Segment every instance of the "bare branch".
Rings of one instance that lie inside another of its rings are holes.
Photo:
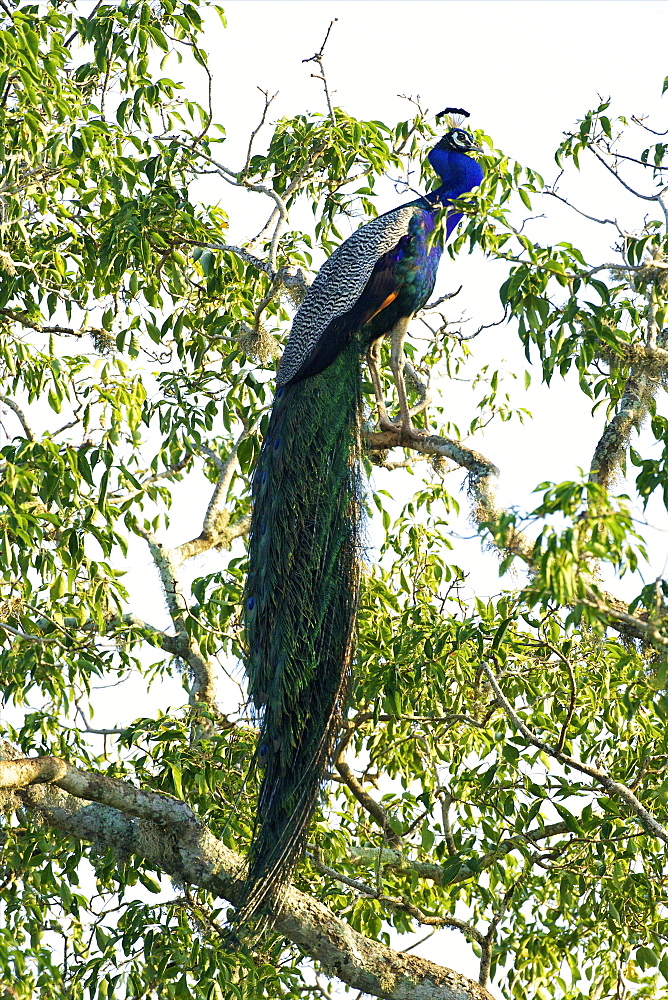
[[[508,320],[509,307],[507,305],[500,320],[480,325],[472,334],[464,335],[460,332],[454,335],[459,342],[463,342],[474,339],[476,337],[485,330],[499,326]]]
[[[268,92],[259,87],[256,87],[264,97],[264,105],[260,121],[256,128],[252,132],[249,140],[246,159],[244,166],[241,173],[244,178],[247,175],[252,154],[252,149],[255,138],[264,125],[266,121],[268,111],[271,104],[275,99],[277,94],[269,97]]]
[[[420,312],[428,312],[434,310],[443,303],[457,296],[461,291],[464,285],[460,285],[456,291],[445,294],[433,302],[426,304]]]
[[[2,402],[14,412],[18,418],[23,428],[26,438],[30,441],[35,441],[35,437],[29,425],[21,408],[9,397],[0,394],[0,402]]]
[[[640,199],[650,201],[655,201],[659,203],[664,213],[666,220],[666,224],[668,227],[668,205],[665,200],[665,196],[668,191],[668,185],[657,193],[652,195],[646,195],[637,191],[628,184],[613,167],[609,165],[603,156],[595,149],[595,148],[589,147],[595,156],[626,190]]]
[[[654,135],[661,137],[662,136],[668,135],[668,130],[661,132],[656,131],[645,125],[642,119],[635,115],[630,116],[634,122],[639,125],[645,130],[649,132]]]
[[[335,115],[330,96],[323,62],[324,50],[333,26],[339,20],[335,17],[330,23],[320,50],[310,57],[302,60],[302,64],[313,61],[319,66],[320,74],[312,74],[313,78],[322,80],[324,88],[330,119],[333,126],[337,124]]]
[[[590,215],[584,212],[575,206],[565,198],[557,193],[553,188],[546,188],[539,193],[553,197],[561,202],[581,216],[589,220],[599,224],[611,224],[619,230],[619,226],[617,220],[609,219],[602,219]]]

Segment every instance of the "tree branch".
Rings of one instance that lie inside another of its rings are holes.
[[[647,832],[668,844],[668,831],[646,808],[628,787],[617,782],[605,773],[570,756],[537,738],[519,717],[503,693],[496,676],[489,664],[482,661],[481,666],[490,684],[498,702],[512,723],[528,743],[565,765],[591,778],[609,794],[621,800]]]
[[[168,610],[176,633],[173,652],[187,664],[193,674],[189,699],[191,705],[206,704],[214,713],[219,714],[215,701],[215,674],[213,666],[202,654],[195,638],[189,635],[185,622],[188,611],[188,606],[177,576],[178,563],[174,560],[174,551],[162,546],[150,531],[137,527],[137,531],[146,541],[161,579],[165,595]]]
[[[590,468],[590,479],[608,489],[619,471],[627,451],[633,429],[639,430],[654,396],[659,387],[658,381],[653,387],[647,377],[640,373],[632,373],[628,379],[619,403],[618,411],[607,424],[596,446]]]
[[[23,428],[26,438],[30,441],[35,441],[35,436],[29,425],[21,408],[10,398],[0,394],[0,401],[14,412],[18,418]]]
[[[451,439],[435,435],[411,438],[409,445],[402,439],[400,430],[378,432],[365,432],[364,439],[368,447],[373,450],[383,450],[399,446],[406,447],[421,454],[439,456],[449,459],[469,472],[468,489],[474,501],[473,517],[477,525],[498,525],[505,512],[497,504],[496,497],[499,469],[481,454]],[[623,633],[663,647],[668,646],[668,638],[662,635],[655,621],[651,623],[628,613],[628,605],[614,596],[601,589],[592,576],[584,599],[579,599],[576,603],[595,609],[607,619],[610,626]],[[530,573],[534,572],[534,544],[531,538],[514,527],[508,527],[502,551],[515,555],[523,561]]]
[[[530,830],[523,834],[518,834],[501,841],[494,850],[476,858],[475,871],[463,864],[461,869],[453,875],[448,866],[406,858],[400,850],[388,848],[383,849],[360,847],[351,849],[351,859],[368,865],[376,865],[409,875],[415,875],[419,878],[428,880],[439,886],[455,885],[478,877],[480,872],[489,868],[500,859],[528,842],[533,843],[570,832],[565,822],[558,822]]]
[[[242,887],[243,860],[218,841],[185,803],[162,794],[140,790],[125,782],[79,770],[56,758],[45,757],[28,760],[16,759],[0,762],[0,788],[11,789],[27,811],[38,814],[48,825],[73,838],[95,843],[100,850],[111,849],[134,855],[176,879],[200,887],[235,904]],[[313,898],[293,888],[288,891],[274,927],[323,966],[329,975],[335,976],[354,989],[387,1000],[493,1000],[487,990],[458,973],[421,958],[396,951],[362,936]],[[16,756],[8,744],[0,743],[5,756]]]
[[[392,829],[385,809],[371,796],[367,793],[345,760],[342,754],[339,754],[335,764],[336,769],[346,785],[357,800],[375,821],[384,833],[387,843],[397,845],[401,843],[401,837]]]
[[[219,476],[203,521],[202,531],[199,536],[174,548],[171,552],[171,559],[174,569],[178,569],[187,559],[213,548],[228,548],[234,539],[247,533],[250,525],[250,517],[245,517],[230,527],[229,520],[230,514],[223,506],[232,477],[238,466],[237,459],[238,448],[249,433],[244,429],[224,462],[217,454],[207,447],[200,445],[198,449],[212,459],[219,469]]]
[[[316,62],[320,71],[320,74],[312,74],[313,78],[320,79],[323,83],[329,115],[332,124],[335,128],[337,123],[329,92],[323,61],[324,51],[333,26],[339,20],[335,17],[330,23],[323,42],[319,50],[312,56],[302,60],[302,63]]]

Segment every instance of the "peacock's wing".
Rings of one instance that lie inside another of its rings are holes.
[[[314,373],[313,356],[323,342],[325,331],[338,320],[354,310],[367,287],[377,265],[385,255],[389,254],[409,232],[410,223],[417,209],[416,205],[406,205],[384,214],[361,227],[334,252],[323,265],[309,289],[294,318],[292,328],[277,373],[278,386]],[[374,311],[382,305],[382,295],[374,288],[374,302],[367,306]],[[355,321],[349,325],[359,330],[359,319],[355,316]],[[343,341],[338,349],[346,347]],[[345,342],[345,333],[340,336]],[[322,365],[314,370],[322,370]]]

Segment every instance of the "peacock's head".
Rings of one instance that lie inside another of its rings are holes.
[[[480,150],[480,146],[476,141],[472,133],[463,127],[464,121],[471,116],[465,109],[448,107],[436,115],[436,122],[443,120],[449,126],[449,130],[438,143],[434,150],[441,150],[464,153]]]
[[[467,153],[473,151],[479,151],[481,147],[471,132],[460,127],[452,127],[443,137],[435,148],[454,152]]]
[[[463,127],[463,121],[470,116],[462,109],[448,108],[436,116],[437,120],[444,118],[449,128],[446,133],[428,154],[428,159],[432,167],[442,180],[441,193],[448,199],[456,198],[480,184],[483,176],[483,171],[480,165],[470,157],[471,153],[482,151],[472,132]]]

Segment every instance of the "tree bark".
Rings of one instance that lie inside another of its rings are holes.
[[[125,782],[78,769],[57,758],[10,759],[17,753],[9,744],[0,741],[0,788],[14,797],[18,806],[41,817],[46,824],[66,835],[94,844],[101,851],[112,849],[123,855],[131,854],[178,880],[204,889],[234,905],[242,885],[243,859],[216,839],[185,802],[164,794],[141,790]],[[492,1000],[487,989],[454,971],[418,957],[393,950],[358,933],[314,898],[291,887],[287,892],[274,927],[319,963],[327,974],[336,977],[354,989],[387,1000]]]

